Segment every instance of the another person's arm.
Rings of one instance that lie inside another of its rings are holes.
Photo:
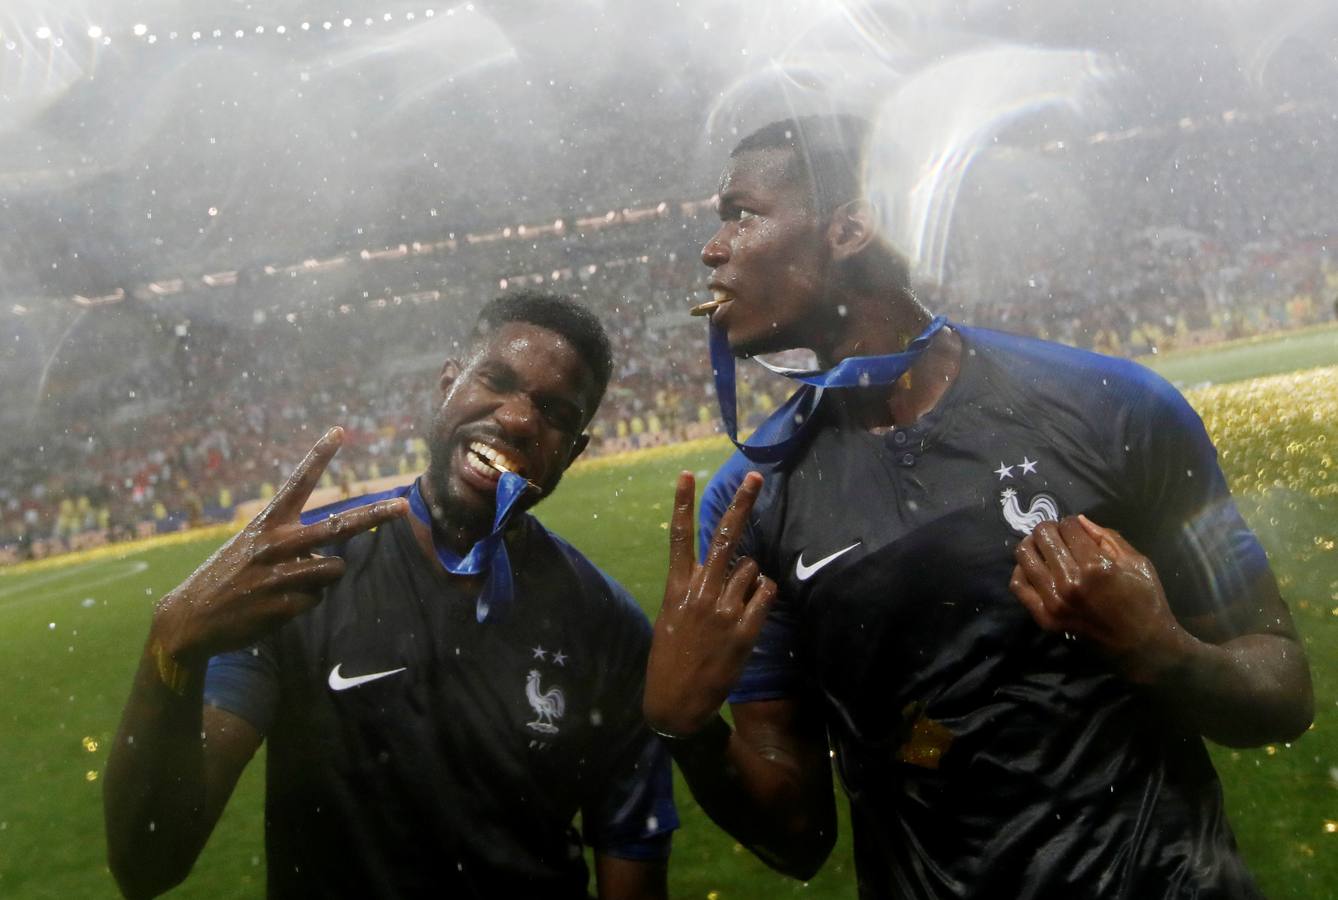
[[[750,558],[735,559],[735,553],[762,483],[761,476],[749,472],[722,516],[701,565],[697,565],[692,546],[693,478],[684,472],[678,482],[670,531],[670,573],[649,659],[644,709],[649,726],[664,735],[696,799],[713,820],[775,869],[798,878],[811,878],[829,854],[835,838],[835,810],[825,732],[819,719],[801,700],[788,698],[735,704],[732,709],[737,729],[730,729],[718,713],[742,673],[774,599],[777,587]]]
[[[213,828],[239,776],[261,742],[260,731],[236,715],[203,706],[203,685],[209,657],[245,647],[317,603],[320,590],[343,575],[343,560],[315,555],[314,549],[404,514],[404,500],[385,501],[343,512],[312,525],[301,524],[300,511],[341,442],[341,431],[332,429],[314,448],[265,510],[156,606],[150,632],[108,761],[104,798],[110,868],[123,892],[130,897],[154,896],[184,879]]]

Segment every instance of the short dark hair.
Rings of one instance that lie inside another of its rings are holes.
[[[867,120],[853,115],[831,114],[799,117],[773,122],[744,137],[731,152],[731,159],[747,152],[774,149],[787,149],[792,152],[787,174],[791,177],[802,177],[807,183],[816,213],[826,215],[842,204],[862,197],[864,171],[872,128]]]
[[[526,288],[501,295],[488,302],[479,312],[472,334],[472,340],[476,341],[502,325],[510,322],[527,323],[548,329],[560,335],[573,345],[589,367],[597,386],[596,402],[602,397],[611,377],[613,365],[611,343],[605,330],[597,316],[568,295]]]

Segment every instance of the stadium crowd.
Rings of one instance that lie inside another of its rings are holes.
[[[208,522],[230,521],[238,503],[267,497],[317,434],[334,422],[347,429],[345,448],[326,474],[326,487],[343,486],[422,470],[426,446],[421,436],[431,404],[430,375],[460,342],[459,328],[483,300],[508,286],[531,284],[575,294],[604,318],[615,344],[617,370],[592,431],[591,456],[711,435],[717,430],[703,323],[684,314],[704,294],[697,239],[710,232],[709,210],[593,234],[551,234],[528,243],[467,247],[447,261],[449,274],[412,271],[413,290],[380,298],[346,275],[290,302],[225,314],[206,298],[183,297],[175,306],[128,303],[83,311],[59,344],[59,364],[46,366],[34,400],[9,395],[10,416],[0,440],[10,464],[0,473],[0,564]],[[1220,194],[1221,171],[1183,187],[1182,196],[1214,198],[1211,203],[1178,203],[1174,216],[1162,212],[1155,182],[1120,206],[1122,218],[1076,233],[1060,253],[1040,242],[1007,270],[951,258],[944,286],[930,290],[929,305],[963,321],[1129,356],[1320,323],[1338,316],[1338,264],[1324,240],[1326,203],[1297,180],[1285,198]],[[755,367],[741,367],[740,407],[744,424],[755,423],[781,400],[784,387]],[[263,287],[242,279],[236,296]],[[1257,212],[1286,209],[1285,219]]]

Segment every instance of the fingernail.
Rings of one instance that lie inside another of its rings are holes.
[[[342,426],[335,425],[329,429],[324,436],[323,440],[328,441],[336,440],[342,438],[343,432]]]

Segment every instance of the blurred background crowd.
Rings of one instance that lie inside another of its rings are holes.
[[[602,317],[615,343],[616,371],[587,452],[597,456],[717,433],[704,323],[685,311],[706,298],[699,248],[717,226],[710,196],[726,152],[743,133],[794,108],[829,109],[833,98],[898,122],[884,96],[928,86],[965,111],[981,86],[1008,85],[972,132],[974,145],[943,135],[961,185],[942,198],[952,236],[921,290],[930,307],[955,319],[1131,357],[1332,321],[1338,313],[1338,261],[1331,241],[1338,171],[1329,50],[1292,18],[1262,10],[1264,31],[1207,0],[1173,16],[1156,3],[1128,2],[1138,16],[1045,3],[1032,31],[980,4],[979,22],[942,5],[943,23],[917,20],[896,3],[859,5],[860,16],[834,15],[825,3],[796,3],[755,18],[713,18],[711,4],[651,4],[674,29],[646,29],[633,7],[575,14],[521,2],[429,10],[396,1],[380,14],[302,23],[287,0],[268,12],[213,10],[212,31],[190,19],[191,7],[161,1],[158,19],[91,27],[74,7],[21,3],[0,47],[0,207],[8,225],[0,239],[0,563],[232,518],[238,504],[269,496],[324,428],[342,423],[349,437],[326,477],[332,488],[421,472],[437,376],[486,299],[522,285],[573,294]],[[741,419],[754,424],[785,397],[789,384],[752,365],[741,365]],[[1059,76],[1049,47],[1091,46],[1110,54],[1109,70],[1070,53]],[[1107,112],[1064,93],[1085,80],[1111,87]],[[983,36],[1022,45],[1005,60],[977,52]],[[1297,0],[1286,8],[1319,16],[1324,5]],[[930,101],[942,121],[963,112]]]

